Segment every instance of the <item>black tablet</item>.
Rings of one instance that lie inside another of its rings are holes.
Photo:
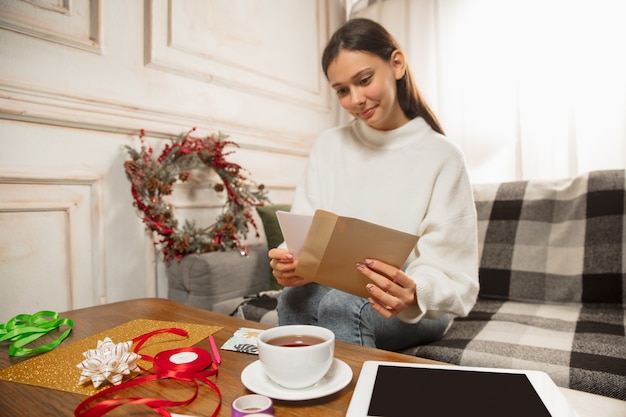
[[[409,363],[365,361],[346,415],[350,417],[461,416],[465,415],[487,417],[579,417],[576,412],[548,375],[544,372],[440,365],[426,365]]]

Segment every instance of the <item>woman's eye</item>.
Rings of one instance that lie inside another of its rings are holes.
[[[370,75],[360,80],[360,84],[362,85],[366,85],[370,83],[372,79],[372,77],[374,76]]]
[[[343,95],[347,94],[348,89],[346,88],[341,88],[336,90],[336,94],[339,96],[343,96]]]

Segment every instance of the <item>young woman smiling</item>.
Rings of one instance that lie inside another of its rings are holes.
[[[318,208],[419,235],[418,243],[401,269],[377,259],[365,259],[354,266],[371,281],[366,287],[370,297],[365,299],[317,284],[295,275],[296,260],[284,244],[269,251],[274,276],[284,287],[279,298],[278,311],[280,324],[313,324],[332,329],[338,340],[391,350],[396,350],[433,341],[442,337],[454,317],[467,315],[475,303],[478,290],[478,268],[475,206],[463,155],[455,144],[446,138],[439,122],[415,86],[403,52],[395,40],[384,27],[369,19],[355,19],[347,22],[333,34],[322,55],[322,67],[342,107],[355,118],[347,125],[331,129],[321,134],[313,145],[304,176],[295,191],[291,212],[311,214]]]

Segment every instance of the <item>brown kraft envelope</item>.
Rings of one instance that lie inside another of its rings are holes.
[[[363,263],[366,258],[377,259],[397,267],[401,268],[416,244],[419,236],[396,230],[358,219],[338,215],[322,210],[316,210],[301,252],[295,274],[312,281],[365,298],[369,296],[365,286],[372,281],[359,272],[355,266],[357,262]]]

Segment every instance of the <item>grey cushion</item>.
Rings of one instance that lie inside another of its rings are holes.
[[[266,244],[261,243],[248,246],[248,255],[243,257],[239,251],[215,252],[188,255],[183,258],[180,263],[175,260],[169,262],[165,267],[169,285],[168,298],[177,302],[207,310],[211,310],[214,304],[221,301],[267,290],[268,285],[267,276],[267,267],[268,261]]]
[[[273,205],[258,207],[256,209],[262,222],[269,249],[277,248],[284,240],[280,226],[276,216],[276,211],[280,210],[283,211],[290,211],[291,206],[284,204],[282,205]],[[280,289],[282,286],[278,283],[273,275],[271,267],[269,265],[269,257],[267,267],[269,284],[268,289],[273,290]]]

